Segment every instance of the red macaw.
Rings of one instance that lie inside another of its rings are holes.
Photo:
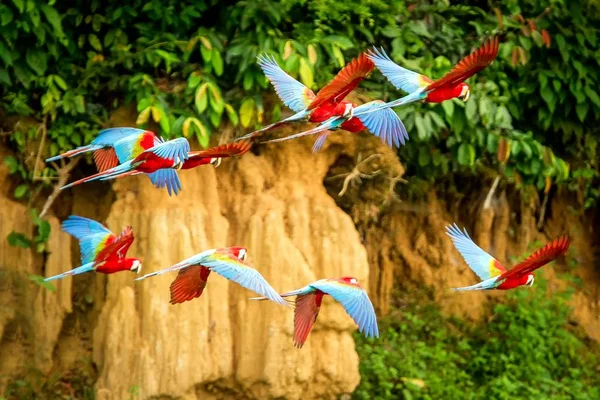
[[[313,152],[320,150],[329,134],[333,131],[343,129],[353,133],[357,133],[366,129],[386,143],[389,147],[398,147],[405,144],[409,137],[404,125],[396,113],[390,108],[386,108],[384,101],[376,100],[358,106],[348,103],[348,112],[341,116],[335,116],[325,121],[317,127],[307,131],[281,138],[270,140],[262,143],[282,142],[305,136],[320,134],[313,146]]]
[[[248,139],[290,122],[301,122],[305,121],[320,123],[336,115],[343,115],[349,111],[350,103],[343,100],[347,95],[356,88],[359,84],[374,68],[373,62],[365,54],[361,54],[347,65],[335,76],[333,80],[320,90],[317,95],[310,89],[283,71],[272,56],[262,55],[258,56],[259,64],[266,76],[273,85],[278,95],[284,104],[295,112],[294,115],[239,138],[238,140]]]
[[[452,289],[456,291],[479,290],[506,290],[526,285],[531,287],[534,282],[534,276],[532,272],[560,256],[565,254],[570,244],[570,238],[565,236],[555,239],[539,249],[519,264],[508,270],[496,259],[487,253],[474,243],[464,228],[462,232],[455,223],[454,225],[446,227],[447,235],[451,237],[454,245],[470,268],[475,272],[482,281],[475,285]]]
[[[367,337],[379,337],[378,325],[374,308],[366,292],[358,283],[357,279],[352,277],[323,279],[312,283],[300,289],[281,294],[282,297],[296,296],[295,302],[294,329],[294,343],[296,348],[301,348],[305,342],[319,313],[323,297],[329,295],[339,302],[356,323],[360,331]],[[267,300],[263,296],[250,300]]]
[[[122,163],[117,166],[71,183],[62,187],[61,190],[83,183],[98,180],[107,180],[142,173],[149,174],[152,181],[156,187],[161,188],[166,186],[170,196],[173,191],[177,195],[181,188],[181,183],[177,174],[176,170],[181,169],[190,152],[189,142],[184,138],[180,138],[164,142],[143,151],[134,158]],[[121,151],[120,146],[116,146],[117,155]]]
[[[145,150],[163,142],[163,140],[150,131],[135,128],[125,127],[103,129],[98,135],[89,145],[79,147],[56,156],[46,159],[46,162],[50,162],[65,158],[73,157],[87,152],[92,151],[97,168],[101,172],[114,167],[135,157]],[[118,153],[117,148],[121,150]]]
[[[252,142],[247,140],[243,141],[239,141],[231,143],[228,143],[204,150],[197,151],[193,151],[188,154],[188,159],[184,161],[181,169],[190,169],[201,165],[212,164],[217,168],[220,164],[222,158],[225,158],[242,155],[248,152],[252,146]]]
[[[168,268],[145,275],[135,280],[140,280],[170,272],[179,270],[178,275],[170,287],[171,298],[170,303],[175,304],[184,302],[200,296],[206,286],[209,275],[213,271],[229,280],[236,282],[241,286],[264,296],[270,300],[284,306],[288,306],[284,299],[275,291],[258,271],[250,266],[246,261],[247,249],[242,247],[223,248],[207,250],[178,263]]]
[[[468,56],[464,58],[449,72],[441,78],[435,81],[424,75],[411,71],[396,64],[390,59],[383,49],[379,50],[374,48],[368,55],[385,77],[397,88],[409,93],[407,96],[387,103],[382,107],[394,107],[421,100],[432,103],[439,103],[449,99],[458,98],[467,101],[470,94],[470,88],[464,81],[485,68],[496,58],[499,47],[499,41],[497,35],[486,42]]]
[[[58,275],[46,278],[44,281],[49,281],[86,272],[93,271],[105,274],[110,274],[121,271],[132,271],[138,273],[142,270],[142,264],[140,260],[136,258],[125,258],[126,254],[134,239],[132,228],[128,225],[118,237],[99,222],[87,218],[71,215],[62,223],[62,230],[73,236],[79,240],[82,266]]]

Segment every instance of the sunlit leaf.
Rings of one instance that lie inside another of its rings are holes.
[[[208,103],[208,95],[207,91],[208,87],[208,82],[205,83],[198,87],[195,92],[194,103],[197,111],[200,115],[206,110]]]
[[[56,287],[54,286],[49,282],[44,281],[44,277],[39,275],[31,274],[28,277],[31,281],[44,288],[52,292],[56,292]]]
[[[306,86],[310,88],[313,85],[314,81],[313,73],[310,67],[304,58],[301,58],[300,61],[300,70],[299,68],[300,79]]]
[[[470,166],[474,164],[475,158],[475,149],[471,144],[467,143],[463,143],[458,147],[457,160],[461,165]]]
[[[13,231],[8,235],[7,239],[9,244],[14,247],[29,248],[31,247],[31,240],[26,236],[22,233],[21,233]]]
[[[252,119],[254,112],[255,103],[253,98],[246,98],[242,103],[239,111],[240,117],[240,121],[243,127],[248,127]]]
[[[317,60],[317,53],[313,45],[311,44],[309,44],[307,48],[308,50],[308,57],[309,61],[312,65],[316,64]]]

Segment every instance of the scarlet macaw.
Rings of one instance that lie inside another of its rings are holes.
[[[294,328],[294,343],[296,348],[301,348],[305,342],[319,313],[323,297],[329,295],[339,302],[356,323],[360,332],[364,333],[366,337],[379,337],[378,325],[374,308],[366,292],[358,283],[357,279],[352,277],[343,277],[337,279],[333,278],[316,281],[300,289],[281,294],[282,297],[296,296],[295,303]],[[265,300],[264,296],[250,300]]]
[[[98,180],[106,180],[113,179],[124,176],[135,175],[141,173],[149,174],[152,181],[156,187],[161,188],[166,186],[170,196],[173,191],[177,195],[181,188],[181,183],[176,171],[183,166],[184,161],[188,159],[190,150],[189,142],[184,138],[180,138],[164,142],[143,151],[134,158],[122,163],[117,166],[71,183],[62,187],[61,190],[71,187],[78,184]],[[128,153],[131,146],[135,145],[135,143],[131,143],[121,146],[121,144],[116,146],[115,150],[118,155],[121,151]]]
[[[390,108],[382,108],[387,103],[377,100],[358,106],[351,104],[347,104],[347,111],[344,115],[332,117],[315,128],[307,131],[281,138],[265,141],[265,143],[281,142],[305,136],[320,134],[313,146],[313,152],[320,150],[329,134],[332,131],[343,129],[353,133],[357,133],[367,129],[376,136],[381,138],[389,147],[398,147],[405,144],[405,142],[409,137],[404,125],[396,113]]]
[[[173,282],[170,287],[171,298],[170,303],[175,304],[191,300],[201,295],[205,287],[211,271],[213,271],[229,280],[233,281],[246,288],[264,296],[268,299],[281,305],[288,306],[284,299],[275,291],[258,271],[246,263],[247,249],[242,247],[223,248],[207,250],[180,262],[168,268],[145,275],[135,280],[140,280],[170,272],[179,270],[178,276]]]
[[[289,75],[280,67],[272,56],[266,55],[258,55],[258,63],[268,79],[273,85],[278,95],[284,104],[295,112],[294,115],[239,138],[238,140],[253,138],[265,132],[290,122],[322,122],[336,115],[343,115],[348,112],[349,102],[344,101],[345,97],[358,86],[361,81],[373,70],[374,64],[365,54],[361,54],[347,65],[324,87],[315,95],[313,91]]]
[[[387,79],[397,88],[409,93],[407,96],[387,103],[383,107],[394,107],[421,100],[432,103],[439,103],[449,99],[458,98],[467,101],[470,94],[470,88],[464,81],[485,68],[496,58],[499,46],[499,41],[497,36],[490,39],[468,56],[464,58],[449,72],[441,78],[435,81],[424,75],[411,71],[396,64],[390,59],[383,49],[379,50],[375,48],[369,52],[368,56]]]
[[[49,281],[86,272],[93,271],[106,274],[110,274],[121,271],[132,271],[138,273],[142,270],[142,262],[136,258],[125,258],[126,254],[134,239],[132,228],[128,225],[118,237],[99,222],[87,218],[71,215],[62,223],[62,230],[73,236],[79,240],[82,266],[61,274],[43,279]]]
[[[455,223],[453,226],[447,226],[447,235],[451,237],[454,245],[470,268],[475,272],[482,281],[475,285],[452,289],[456,291],[479,290],[490,290],[494,289],[503,290],[512,289],[523,285],[532,286],[534,282],[534,276],[532,272],[560,256],[565,254],[570,244],[570,238],[565,236],[555,239],[539,249],[523,261],[507,271],[502,264],[475,244],[469,236],[466,230],[461,231]]]
[[[122,163],[135,157],[145,150],[163,142],[163,140],[152,132],[140,129],[127,127],[119,127],[105,129],[99,132],[98,136],[88,145],[79,147],[56,156],[46,159],[46,162],[50,162],[65,158],[73,157],[87,152],[92,151],[97,168],[101,172],[114,167]],[[120,155],[115,149],[118,145],[122,150]]]

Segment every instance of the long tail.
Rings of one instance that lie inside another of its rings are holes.
[[[248,134],[234,140],[234,142],[257,137],[268,131],[269,131],[286,124],[290,122],[294,122],[301,121],[308,117],[311,113],[307,111],[303,111],[282,120],[266,126],[261,129]]]
[[[302,288],[300,289],[280,294],[280,296],[286,298],[284,297],[296,296],[304,294],[306,294],[306,288]],[[259,301],[270,300],[266,297],[252,297],[254,298],[249,298],[249,300],[255,300]]]
[[[453,288],[450,290],[455,291],[464,291],[483,290],[489,290],[493,289],[498,286],[496,285],[498,284],[489,282],[491,280],[487,280],[485,281],[480,282],[477,284],[465,287]]]
[[[260,143],[271,143],[287,141],[301,137],[313,135],[322,132],[332,129],[334,121],[329,120],[320,125],[317,127],[307,131],[292,135],[285,137],[262,142]]]
[[[50,281],[63,278],[69,276],[71,276],[76,275],[94,270],[94,262],[91,262],[66,272],[50,277],[44,279],[44,281]]]
[[[166,273],[175,271],[192,266],[194,264],[191,264],[185,260],[168,268],[167,268],[150,273],[143,276],[135,279],[135,281],[139,281]]]
[[[89,145],[85,146],[82,146],[58,155],[48,158],[44,161],[49,162],[50,162],[58,160],[64,158],[68,158],[72,157],[91,151],[99,150],[103,148],[103,146],[95,145]]]
[[[104,180],[117,178],[118,176],[133,175],[138,171],[131,170],[132,166],[131,162],[126,162],[118,166],[96,174],[83,178],[79,180],[66,185],[60,188],[60,191],[76,185],[96,180]]]

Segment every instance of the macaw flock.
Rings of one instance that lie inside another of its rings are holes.
[[[182,188],[177,171],[207,164],[218,166],[223,158],[244,155],[260,135],[286,124],[297,122],[310,122],[320,124],[311,130],[262,143],[285,141],[303,136],[318,135],[312,152],[319,152],[331,131],[340,129],[355,133],[366,130],[378,137],[391,147],[405,145],[408,134],[401,120],[391,108],[418,101],[437,103],[456,98],[467,102],[471,89],[464,81],[489,65],[497,56],[500,41],[494,36],[461,61],[441,79],[434,80],[395,64],[382,49],[374,49],[361,54],[341,70],[334,79],[316,94],[284,71],[272,56],[260,55],[257,61],[283,103],[294,111],[293,115],[226,144],[200,151],[190,151],[190,143],[184,138],[165,141],[150,131],[127,127],[104,129],[90,144],[47,159],[48,162],[92,151],[99,173],[66,185],[60,189],[96,180],[108,180],[131,175],[146,174],[157,188],[166,187],[169,193],[177,195]],[[279,294],[260,273],[246,262],[247,250],[243,247],[229,247],[203,251],[168,268],[147,274],[135,280],[142,280],[162,274],[178,271],[170,287],[170,304],[178,304],[201,296],[212,271],[260,295],[250,300],[269,300],[294,310],[294,345],[299,348],[303,346],[317,318],[324,296],[329,295],[341,304],[366,337],[379,337],[379,330],[373,306],[366,292],[353,277],[329,278],[318,280],[299,289]],[[482,281],[474,285],[452,289],[457,291],[476,290],[505,290],[533,284],[535,270],[566,253],[570,243],[568,235],[551,241],[509,271],[496,259],[476,245],[465,230],[454,224],[447,227],[447,234],[469,267]],[[137,258],[125,257],[134,239],[133,230],[128,225],[118,237],[99,222],[77,216],[70,216],[62,223],[62,229],[79,240],[82,265],[70,271],[44,279],[49,281],[90,271],[107,274],[125,271],[141,272],[142,262]],[[359,106],[344,100],[375,67],[397,88],[408,93],[405,97],[386,103],[377,100]]]

